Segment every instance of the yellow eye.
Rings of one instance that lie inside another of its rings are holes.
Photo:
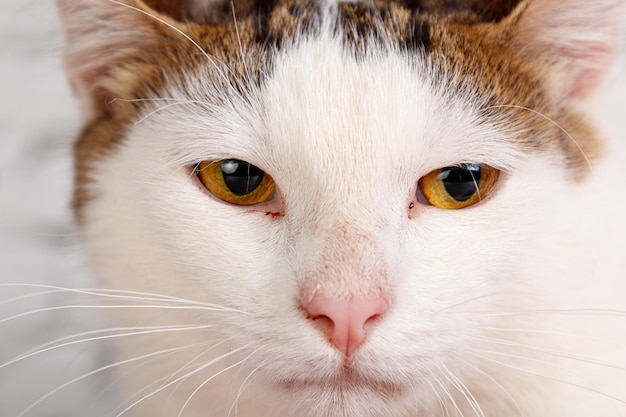
[[[443,209],[461,209],[476,204],[487,197],[493,190],[498,180],[500,171],[487,165],[475,164],[462,164],[458,166],[440,168],[419,179],[419,190],[428,204]]]
[[[199,179],[206,189],[218,198],[226,202],[237,205],[246,206],[262,203],[268,201],[272,196],[275,186],[273,179],[256,166],[244,161],[233,159],[218,161],[203,161],[196,166],[196,171]]]

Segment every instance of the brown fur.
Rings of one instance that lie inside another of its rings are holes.
[[[550,82],[545,73],[546,68],[538,66],[536,62],[518,54],[511,38],[515,36],[514,22],[506,21],[496,24],[477,23],[476,15],[450,17],[444,25],[432,25],[431,37],[432,47],[431,58],[435,60],[445,57],[445,65],[449,73],[460,74],[463,81],[460,85],[472,86],[478,89],[481,97],[490,97],[485,109],[487,119],[493,119],[488,114],[504,116],[511,128],[511,132],[522,130],[527,131],[526,144],[530,150],[535,149],[539,151],[559,150],[566,155],[567,164],[578,179],[588,172],[587,158],[592,160],[601,153],[601,141],[595,130],[586,120],[585,116],[569,105]],[[577,140],[578,145],[572,141],[570,135]]]
[[[464,0],[458,1],[406,0],[400,3],[378,2],[363,4],[341,4],[337,31],[344,34],[347,46],[364,54],[369,37],[381,33],[391,48],[421,51],[449,74],[458,74],[462,82],[456,87],[475,89],[480,96],[489,98],[484,109],[485,116],[496,114],[505,118],[516,129],[527,129],[525,144],[532,149],[557,148],[563,150],[569,165],[578,174],[586,163],[582,152],[564,131],[576,137],[585,154],[592,158],[600,152],[600,142],[582,116],[564,103],[545,66],[538,65],[526,48],[520,52],[519,31],[532,40],[522,25],[526,2],[510,1]],[[76,146],[77,182],[74,204],[77,211],[90,199],[88,188],[90,168],[123,141],[126,127],[138,118],[143,103],[128,100],[159,97],[164,90],[167,77],[184,81],[184,74],[205,74],[210,77],[218,77],[212,66],[198,48],[166,24],[133,10],[102,0],[57,0],[63,16],[88,13],[96,21],[115,22],[111,25],[81,25],[75,15],[66,25],[70,46],[89,36],[97,41],[88,49],[69,50],[68,63],[71,77],[90,104],[88,122]],[[215,2],[208,13],[207,1],[199,7],[193,3],[170,0],[126,0],[127,5],[140,9],[177,28],[199,44],[227,74],[232,84],[241,90],[249,82],[262,83],[264,75],[271,72],[271,53],[280,48],[283,40],[302,32],[315,32],[320,14],[318,6],[302,0],[236,1],[232,10],[230,2]],[[450,83],[442,71],[436,83]],[[240,48],[246,51],[245,58],[240,57]],[[117,32],[113,37],[107,30]]]

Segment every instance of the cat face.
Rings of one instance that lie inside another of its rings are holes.
[[[613,366],[570,369],[573,356],[591,360],[615,354],[607,363],[624,363],[625,356],[588,341],[570,349],[578,338],[607,340],[614,323],[607,317],[566,317],[557,313],[586,306],[616,307],[621,301],[585,284],[591,269],[585,238],[598,223],[570,227],[597,197],[591,168],[602,161],[603,138],[580,109],[601,81],[614,47],[622,1],[583,2],[567,8],[562,2],[531,1],[493,6],[459,2],[453,12],[436,4],[317,4],[284,2],[224,5],[198,2],[188,9],[169,2],[59,1],[70,39],[68,68],[88,110],[88,121],[77,146],[76,211],[94,267],[104,287],[155,294],[116,315],[122,323],[176,327],[180,331],[134,338],[122,347],[128,357],[156,356],[157,363],[128,374],[128,387],[147,392],[128,402],[128,415],[305,416],[583,415],[588,406],[614,416],[625,410],[619,400],[625,376]],[[617,285],[612,275],[601,275],[607,285]],[[600,393],[593,387],[601,380],[607,385]],[[577,195],[579,207],[572,209],[572,195]]]

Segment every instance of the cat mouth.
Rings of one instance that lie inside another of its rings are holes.
[[[280,388],[286,391],[308,393],[312,391],[323,392],[371,392],[381,396],[392,397],[403,395],[406,389],[403,385],[387,380],[368,378],[356,372],[349,368],[343,368],[337,375],[326,378],[308,378],[304,375],[300,377],[282,380],[278,384]]]

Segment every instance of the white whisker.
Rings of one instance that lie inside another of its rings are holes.
[[[531,357],[525,356],[518,354],[496,351],[481,349],[471,349],[472,353],[477,354],[485,354],[498,356],[506,358],[516,359],[541,365],[564,372],[568,374],[577,379],[584,379],[582,375],[562,366],[552,362]]]
[[[182,101],[168,104],[158,108],[150,112],[134,123],[137,125],[141,124],[156,114],[164,110],[174,107],[189,104],[198,104],[204,106],[208,104],[200,101],[190,100]]]
[[[125,337],[143,335],[167,332],[187,331],[192,330],[207,329],[215,326],[212,325],[194,326],[167,326],[137,327],[127,327],[106,329],[87,332],[64,337],[37,347],[26,353],[0,365],[0,369],[32,357],[48,352],[67,347],[90,342],[121,338]],[[66,340],[93,334],[116,331],[117,332],[129,329],[129,333],[121,333],[76,340],[67,343],[55,344]],[[131,330],[142,330],[140,331],[130,331]]]
[[[201,102],[196,100],[192,100],[185,98],[165,97],[147,98],[143,98],[127,99],[116,97],[118,98],[113,98],[106,102],[107,106],[108,105],[112,104],[118,101],[128,103],[158,102],[182,102],[192,104],[204,104],[208,105],[210,103]]]
[[[449,400],[452,405],[455,409],[457,413],[457,415],[463,417],[464,415],[454,398],[448,387],[443,383],[439,377],[438,377],[433,373],[431,373],[433,380],[442,390],[445,395]]]
[[[67,292],[64,290],[60,289],[58,290],[38,291],[38,292],[26,294],[8,299],[4,300],[0,302],[0,306],[7,305],[9,304],[27,300],[33,298],[44,296],[48,296],[52,295]]]
[[[188,405],[198,392],[205,386],[214,379],[225,372],[231,369],[244,363],[257,352],[266,346],[262,346],[256,349],[243,359],[229,366],[214,374],[208,378],[200,384],[196,388],[189,396],[182,406],[180,411],[176,417],[182,417],[183,414]]]
[[[172,384],[176,385],[168,397],[167,402],[168,404],[177,389],[178,385],[182,384],[190,374],[186,373],[189,369],[197,369],[197,367],[210,362],[212,359],[202,362],[197,365],[192,365],[193,362],[205,355],[212,350],[222,344],[227,342],[231,339],[229,338],[214,344],[210,341],[203,342],[192,346],[200,346],[212,344],[211,346],[204,350],[184,365],[178,368],[177,370],[159,378],[141,389],[128,396],[129,400],[123,402],[126,403],[133,401],[132,399],[138,397],[143,397],[147,391],[151,396],[154,392],[155,387],[167,389],[173,385],[168,383],[175,378],[177,374],[182,374],[184,375]],[[125,406],[121,406],[117,408],[120,410]],[[140,366],[145,366],[145,364],[141,364]]]
[[[173,351],[157,356],[153,357],[138,364],[134,366],[129,369],[126,369],[122,372],[118,371],[116,378],[111,381],[108,385],[103,388],[98,395],[94,400],[95,400],[121,381],[125,380],[126,377],[139,369],[144,367],[156,361],[160,361],[169,356],[174,355],[178,353],[178,351]],[[159,383],[160,380],[150,385],[151,386]],[[194,345],[189,345],[189,348],[196,346]]]
[[[65,383],[44,395],[37,400],[15,417],[22,417],[44,401],[62,390],[70,386],[91,376],[102,372],[125,364],[135,362],[147,358],[160,355],[166,353],[188,349],[195,345],[187,345],[189,346],[178,347],[150,353],[104,366],[84,374]]]
[[[532,309],[530,310],[507,311],[499,312],[483,312],[481,311],[471,312],[472,317],[499,317],[527,315],[542,314],[540,315],[546,314],[570,316],[588,316],[592,317],[597,316],[601,317],[605,316],[610,317],[626,317],[626,311],[622,310],[606,309]]]
[[[163,24],[186,39],[188,41],[211,63],[221,77],[225,82],[227,86],[230,86],[231,84],[226,76],[217,64],[216,60],[193,39],[188,35],[181,30],[170,23],[139,8],[124,3],[120,1],[114,0],[107,0],[120,6],[122,6],[134,11],[145,15]]]
[[[437,310],[438,313],[448,310],[450,310],[473,302],[476,301],[495,296],[496,295],[502,294],[502,292],[491,292],[493,293],[484,294],[459,302],[453,304]]]
[[[559,336],[591,340],[595,339],[587,335],[583,335],[579,333],[568,333],[542,329],[516,328],[510,328],[487,326],[483,326],[479,328],[481,329],[490,332],[512,333],[533,334],[546,335]]]
[[[616,364],[589,358],[565,352],[561,352],[549,349],[541,348],[507,340],[487,337],[479,336],[474,338],[490,342],[488,343],[521,348],[549,355],[573,360],[586,363],[605,367],[622,371],[626,371],[626,367],[621,366]]]
[[[477,417],[486,417],[482,409],[476,399],[471,392],[464,383],[449,370],[445,365],[441,365],[441,367],[444,372],[443,376],[457,389],[465,399],[474,412]]]
[[[505,104],[501,105],[495,105],[487,107],[485,110],[501,108],[513,108],[527,111],[539,116],[550,122],[565,134],[578,149],[580,153],[583,157],[587,165],[592,173],[595,172],[593,166],[589,158],[581,146],[567,130],[554,120],[546,115],[534,109],[519,105]]]
[[[247,72],[248,71],[247,64],[245,60],[245,56],[242,43],[236,16],[235,8],[233,0],[230,0],[230,4],[233,18],[234,25],[236,32],[237,39],[239,48],[240,58],[244,64],[244,68]]]
[[[183,373],[187,370],[192,368],[192,364],[211,351],[219,346],[232,340],[232,337],[223,340],[213,345],[207,349],[203,351],[188,361],[177,370],[171,373],[169,377],[164,380],[163,385],[165,385],[171,380],[176,377],[176,374]]]
[[[170,305],[166,306],[162,305],[146,305],[142,304],[138,305],[91,305],[78,304],[74,305],[67,305],[37,309],[13,315],[0,320],[0,324],[2,324],[17,319],[41,313],[47,313],[55,311],[71,310],[75,309],[98,310],[111,310],[118,309],[131,310],[135,309],[140,310],[148,310],[152,309],[163,310],[185,310],[190,311],[194,310],[203,311],[209,311],[213,312],[218,311],[225,311],[225,310],[200,306],[174,306]]]
[[[424,380],[431,389],[437,398],[441,413],[447,417],[450,417],[448,409],[444,401],[439,392],[435,387],[431,381],[430,378],[424,378]],[[418,397],[414,387],[412,383],[410,383],[410,386],[414,394],[415,399],[416,398]]]
[[[250,384],[253,381],[257,371],[263,368],[264,364],[263,362],[262,364],[253,369],[244,380],[242,383],[226,417],[230,417],[233,412],[236,417],[238,416],[238,412],[237,407],[238,407],[238,403],[242,395],[245,390]]]
[[[513,365],[502,362],[491,358],[485,357],[476,353],[472,353],[477,357],[481,359],[501,366],[521,372],[530,375],[549,380],[571,386],[585,390],[591,392],[618,402],[626,405],[626,400],[624,400],[591,387],[575,383],[557,378],[551,377],[540,373],[517,367]]]
[[[144,396],[127,407],[114,417],[122,417],[125,413],[151,397],[175,384],[185,379],[187,379],[191,376],[200,372],[219,361],[228,357],[248,347],[250,345],[245,345],[236,349],[226,353],[203,364],[193,371],[186,374],[153,391],[149,394]]]
[[[47,285],[37,284],[8,283],[6,284],[0,284],[0,288],[5,287],[15,287],[34,288],[56,290],[83,295],[95,296],[103,298],[110,298],[118,300],[143,301],[150,302],[167,302],[183,304],[188,304],[196,306],[202,306],[214,309],[217,311],[224,311],[235,312],[243,314],[251,314],[243,311],[208,303],[190,300],[172,296],[154,293],[124,290],[89,288],[71,288]]]
[[[466,366],[473,368],[477,372],[485,377],[495,384],[499,388],[503,391],[503,392],[511,401],[519,413],[519,417],[524,417],[524,414],[518,402],[508,390],[499,382],[495,378],[488,374],[479,367],[474,365],[467,361],[461,360]]]

